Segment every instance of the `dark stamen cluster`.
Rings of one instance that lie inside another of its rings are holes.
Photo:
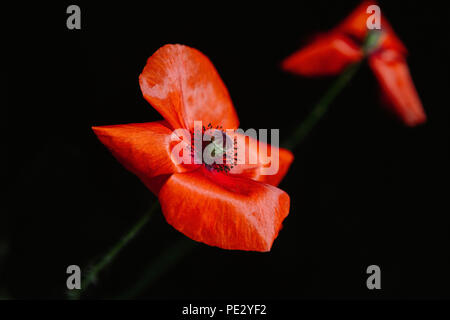
[[[196,132],[196,135],[192,129],[191,131],[191,135],[194,139],[191,139],[191,151],[192,159],[196,158],[203,160],[203,151],[209,144],[213,143],[215,136],[211,137],[211,141],[203,141],[203,137],[205,133],[209,130],[217,130],[221,131],[222,135],[222,141],[223,149],[227,151],[223,154],[222,163],[220,164],[215,162],[211,164],[203,164],[208,168],[215,171],[228,173],[232,168],[236,166],[237,162],[237,140],[235,137],[233,140],[233,148],[230,148],[230,150],[226,150],[227,144],[227,139],[231,139],[225,132],[222,126],[213,127],[210,122],[206,127],[202,125],[202,132]],[[196,145],[202,145],[201,150],[196,150]],[[212,156],[215,156],[213,152]]]

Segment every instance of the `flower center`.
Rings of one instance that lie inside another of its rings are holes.
[[[385,36],[384,31],[380,30],[370,30],[367,34],[363,42],[362,47],[363,51],[368,55],[375,51],[380,46],[382,39],[383,36]]]
[[[193,135],[192,143],[191,147],[194,163],[202,163],[208,169],[227,173],[236,165],[237,159],[237,141],[225,133],[221,126],[213,127],[210,122],[207,127],[203,126],[201,134],[197,131]]]

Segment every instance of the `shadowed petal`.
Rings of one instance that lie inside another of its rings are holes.
[[[281,228],[283,219],[289,214],[289,196],[281,190],[270,185],[246,179],[239,178],[209,170],[205,168],[200,169],[186,173],[174,174],[169,178],[160,191],[159,197],[163,213],[168,223],[176,229],[192,239],[210,245],[226,249],[269,252],[271,247]]]
[[[319,36],[312,42],[290,56],[284,60],[282,66],[284,70],[294,73],[306,76],[318,76],[339,74],[347,66],[351,63],[361,60],[363,55],[361,49],[350,39],[342,35],[334,33],[324,34]]]
[[[111,152],[114,156],[125,168],[138,176],[153,192],[157,193],[161,185],[162,178],[157,176],[165,175],[169,175],[175,172],[183,172],[187,168],[175,164],[171,156],[171,146],[177,142],[171,142],[171,136],[172,130],[168,127],[168,123],[164,121],[129,124],[119,125],[100,126],[92,128],[99,139]]]
[[[400,54],[392,50],[385,50],[370,56],[369,61],[370,66],[379,82],[382,91],[389,103],[392,107],[394,112],[401,118],[406,125],[413,126],[426,122],[426,115],[423,108],[410,74],[405,58]]]

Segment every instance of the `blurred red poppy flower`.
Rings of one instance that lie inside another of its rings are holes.
[[[365,1],[356,8],[348,17],[330,32],[319,35],[310,43],[284,60],[282,66],[284,70],[305,76],[312,76],[335,75],[340,73],[349,65],[363,59],[367,54],[369,64],[379,83],[383,94],[387,99],[388,104],[393,112],[408,126],[413,126],[426,122],[426,116],[411,77],[405,57],[407,53],[406,48],[396,35],[385,18],[381,16],[381,30],[369,32],[377,32],[376,45],[369,49],[363,48],[363,44],[369,33],[366,22],[369,16],[366,8],[377,3],[374,1]]]
[[[259,152],[263,142],[251,143],[249,138],[237,133],[234,138],[244,142],[248,152],[260,155],[260,161],[256,165],[236,164],[233,168],[227,167],[219,169],[203,164],[178,164],[173,157],[173,147],[181,141],[173,141],[173,130],[183,128],[193,132],[194,120],[209,124],[210,128],[238,129],[239,120],[227,90],[211,61],[198,50],[182,45],[165,45],[150,57],[139,79],[143,96],[166,120],[156,122],[92,127],[100,140],[125,167],[138,176],[141,180],[159,199],[163,213],[168,223],[176,229],[192,239],[209,245],[227,249],[258,251],[269,251],[282,226],[282,222],[289,212],[290,198],[285,192],[276,187],[286,173],[293,159],[292,152],[278,147],[279,156],[274,159],[279,167],[278,173],[271,175],[261,175],[262,168],[268,164],[261,160],[265,156]],[[277,147],[264,144],[272,153]]]

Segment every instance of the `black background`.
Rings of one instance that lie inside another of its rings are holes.
[[[82,13],[82,30],[66,29],[66,8],[71,3],[20,5],[5,10],[7,38],[7,109],[2,108],[2,130],[8,147],[3,149],[1,176],[7,187],[7,198],[0,207],[0,296],[12,298],[65,298],[66,266],[77,263],[83,268],[113,245],[149,207],[154,198],[135,176],[123,169],[93,135],[90,126],[158,120],[160,116],[142,97],[138,83],[138,77],[148,57],[165,43],[181,43],[199,49],[212,60],[229,90],[241,121],[241,128],[280,128],[282,141],[296,127],[332,82],[334,78],[310,79],[285,74],[278,64],[316,32],[330,29],[357,5],[358,1],[315,1],[241,4],[228,2],[160,5],[153,1],[141,3],[79,3]],[[199,245],[170,269],[165,270],[136,297],[145,298],[449,298],[450,277],[448,199],[449,158],[448,121],[449,60],[447,20],[441,1],[382,1],[380,7],[410,51],[408,60],[413,78],[429,119],[424,126],[408,129],[387,114],[381,105],[376,80],[365,65],[333,104],[329,112],[304,143],[295,152],[296,160],[280,187],[291,196],[291,211],[272,250],[266,254],[230,251]],[[86,292],[86,298],[118,298],[137,282],[156,258],[183,237],[169,225],[159,211],[142,232],[100,276],[98,283]],[[366,287],[366,267],[372,264],[380,265],[382,272],[382,291],[369,291]]]

